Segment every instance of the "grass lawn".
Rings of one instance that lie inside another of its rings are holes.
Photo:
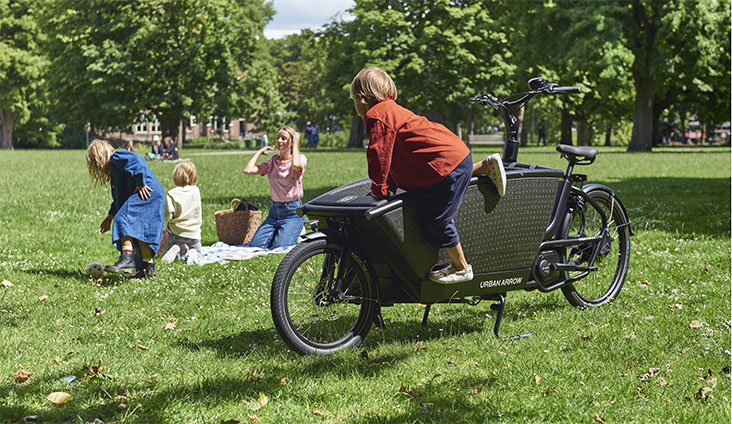
[[[97,232],[111,200],[108,187],[91,186],[82,151],[9,151],[0,154],[0,329],[0,422],[23,422],[24,417],[37,416],[36,422],[215,423],[525,422],[618,423],[730,423],[730,149],[718,149],[687,153],[669,149],[653,154],[604,153],[585,171],[591,180],[614,187],[629,210],[635,235],[631,240],[631,263],[626,284],[615,302],[598,309],[582,310],[571,307],[561,293],[515,292],[508,294],[501,339],[492,336],[495,313],[486,305],[435,305],[426,328],[421,326],[423,306],[399,305],[384,309],[385,329],[373,328],[362,346],[327,357],[302,357],[291,352],[277,336],[270,317],[269,288],[281,255],[202,266],[157,263],[159,276],[152,280],[90,279],[83,270],[89,262],[113,263],[117,256],[109,235]],[[259,205],[269,205],[267,179],[242,175],[248,155],[196,155],[188,149],[181,156],[195,159],[204,209],[203,244],[216,242],[213,212],[226,208],[231,197],[243,197]],[[305,200],[367,174],[364,151],[311,151],[304,179]],[[561,168],[565,162],[545,148],[519,153],[520,161]],[[150,164],[166,188],[172,188],[173,163]],[[46,399],[51,392],[66,392],[73,398],[58,405]],[[531,333],[530,337],[512,340],[509,335]]]

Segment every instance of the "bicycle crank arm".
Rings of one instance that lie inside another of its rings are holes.
[[[573,264],[562,264],[554,263],[549,266],[553,269],[560,271],[583,271],[581,272],[595,271],[599,268],[596,267],[584,266]]]

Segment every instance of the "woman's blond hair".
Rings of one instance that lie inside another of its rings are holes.
[[[383,70],[377,67],[369,67],[360,71],[353,79],[350,89],[350,95],[352,99],[361,101],[372,105],[387,99],[396,100],[397,96],[397,89],[391,77]]]
[[[184,161],[177,164],[174,170],[172,175],[174,183],[178,186],[197,185],[197,170],[193,162],[189,161]]]
[[[111,177],[110,163],[110,159],[115,150],[113,146],[104,140],[96,139],[89,144],[86,154],[86,160],[89,173],[93,181],[101,184],[105,184],[109,182]]]
[[[283,126],[278,129],[278,132],[283,130],[289,134],[290,136],[290,140],[291,144],[290,149],[290,154],[293,154],[293,147],[295,138],[295,134],[298,132],[293,128],[288,126]]]

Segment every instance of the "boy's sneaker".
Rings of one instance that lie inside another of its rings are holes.
[[[130,251],[122,251],[120,257],[116,263],[112,265],[107,265],[104,269],[104,271],[109,273],[134,274],[136,271],[134,255],[134,252]]]
[[[194,249],[189,249],[187,255],[185,259],[186,265],[198,264],[200,257],[198,250]]]
[[[135,278],[151,278],[156,276],[155,266],[153,262],[151,261],[143,264],[143,268],[137,271],[134,277]]]
[[[180,251],[180,246],[176,245],[173,245],[163,256],[161,259],[161,263],[167,264],[171,263],[175,260],[178,255]]]
[[[464,270],[458,271],[450,264],[448,266],[435,271],[431,271],[428,276],[431,281],[439,283],[457,283],[471,281],[474,277],[471,264]]]
[[[484,164],[488,165],[488,170],[486,174],[494,184],[500,197],[504,196],[506,184],[506,174],[500,154],[496,153],[492,155],[486,156],[484,160]]]

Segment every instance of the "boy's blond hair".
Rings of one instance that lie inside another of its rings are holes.
[[[102,184],[109,182],[111,177],[110,163],[110,159],[115,150],[113,146],[104,140],[96,139],[89,144],[86,154],[86,160],[89,173],[93,181]]]
[[[197,170],[193,162],[189,161],[184,161],[177,164],[172,174],[174,183],[178,186],[197,185]]]
[[[367,104],[372,105],[387,99],[396,100],[397,96],[397,89],[391,77],[383,70],[377,67],[369,67],[360,71],[353,79],[350,89],[350,95],[352,99],[361,101]]]

